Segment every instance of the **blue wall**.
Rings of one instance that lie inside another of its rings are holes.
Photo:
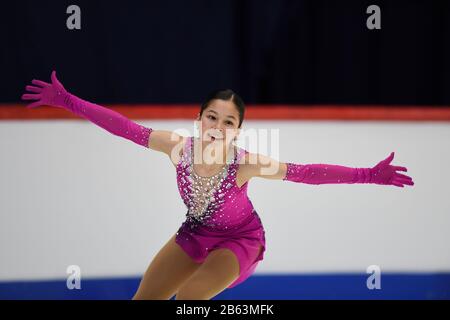
[[[381,281],[381,289],[368,290],[366,286],[367,274],[328,274],[306,275],[254,275],[245,282],[232,289],[226,290],[214,298],[218,300],[223,299],[283,299],[291,300],[296,299],[431,299],[450,299],[450,273],[435,273],[431,274],[382,274]],[[122,278],[81,279],[81,290],[67,290],[65,279],[57,281],[10,282],[0,282],[0,299],[131,299],[139,284],[140,278]]]

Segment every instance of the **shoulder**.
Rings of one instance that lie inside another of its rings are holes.
[[[148,147],[153,150],[165,153],[170,155],[177,146],[181,145],[182,141],[184,137],[180,135],[173,131],[163,130],[153,130],[150,137]]]
[[[253,153],[245,149],[241,148],[239,148],[240,157],[239,158],[239,164],[243,166],[250,166],[257,167],[269,163],[274,160],[269,157],[262,154],[257,153]]]
[[[245,177],[245,180],[247,180],[255,176],[256,176],[259,171],[261,163],[259,160],[260,157],[259,154],[250,152],[247,150],[242,148],[238,148],[238,159],[237,163],[239,164],[239,172],[241,176]]]
[[[191,136],[180,136],[179,140],[172,147],[172,151],[167,153],[172,163],[176,168],[178,164],[183,156],[183,154],[189,152],[190,143],[192,138]]]
[[[283,177],[286,169],[285,164],[280,162],[268,156],[258,153],[253,153],[246,150],[242,149],[242,156],[239,161],[239,171],[241,171],[241,174],[249,179],[253,177],[260,177],[270,179],[279,179]]]

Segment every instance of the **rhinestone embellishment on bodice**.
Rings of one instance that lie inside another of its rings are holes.
[[[215,226],[214,219],[209,219],[213,213],[217,211],[225,200],[225,192],[233,185],[229,183],[225,186],[223,185],[230,173],[230,166],[234,164],[236,159],[236,149],[228,154],[228,158],[226,163],[218,173],[212,176],[204,177],[197,174],[194,169],[194,154],[193,137],[191,137],[190,148],[187,148],[187,152],[183,156],[184,167],[180,168],[182,169],[180,181],[181,183],[181,188],[184,192],[184,199],[188,209],[186,216],[186,221],[190,223],[192,227],[199,224],[211,226]]]

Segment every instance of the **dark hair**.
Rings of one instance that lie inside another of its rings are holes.
[[[217,90],[212,92],[208,95],[206,100],[201,106],[200,113],[200,117],[205,109],[208,107],[210,101],[216,99],[218,99],[228,101],[232,101],[236,107],[239,113],[239,124],[238,128],[240,128],[242,123],[244,119],[245,107],[245,105],[243,101],[240,96],[229,89],[224,89],[226,90]]]

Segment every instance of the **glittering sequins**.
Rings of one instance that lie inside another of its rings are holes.
[[[147,128],[143,126],[141,126],[141,134],[138,141],[140,142],[138,143],[144,146],[144,147],[148,147],[150,136],[153,130],[152,128]]]
[[[221,185],[227,176],[228,172],[229,162],[215,175],[208,177],[204,177],[196,174],[193,167],[194,159],[194,152],[191,152],[190,166],[189,170],[190,174],[191,204],[188,209],[189,209],[187,215],[188,220],[193,222],[202,221],[208,218],[212,213],[224,200],[222,200],[224,194]],[[215,196],[216,194],[220,201],[216,201]]]
[[[290,163],[286,163],[287,167],[286,174],[283,180],[288,181],[298,182],[302,182],[304,180],[306,173],[307,170],[310,170],[305,165]]]
[[[148,148],[150,136],[153,130],[152,128],[148,128],[144,126],[140,125],[136,123],[133,123],[133,127],[131,129],[131,134],[127,129],[126,134],[126,138],[133,141],[134,142],[147,148]]]
[[[183,200],[188,210],[186,214],[186,220],[184,224],[193,228],[199,225],[219,231],[220,230],[226,231],[237,227],[251,218],[255,212],[251,203],[246,194],[246,187],[242,188],[238,188],[236,184],[236,173],[239,166],[238,161],[245,150],[235,147],[234,151],[230,152],[226,163],[218,173],[209,177],[204,177],[197,175],[193,167],[194,151],[194,137],[188,137],[185,145],[183,154],[177,167],[177,177],[178,187]]]

